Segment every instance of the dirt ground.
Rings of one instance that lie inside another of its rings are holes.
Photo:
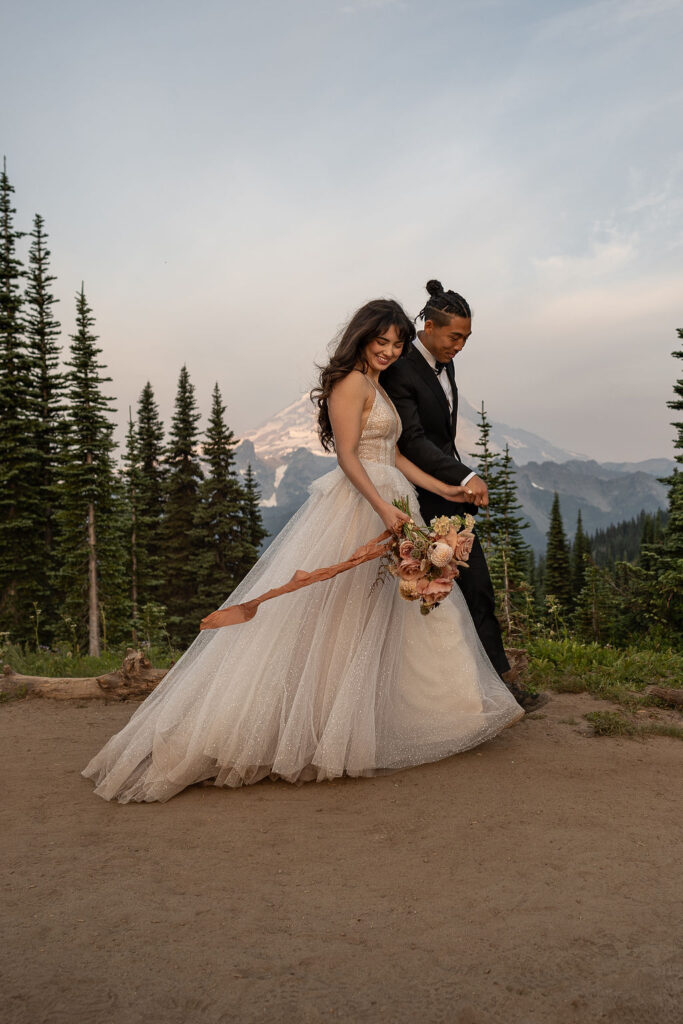
[[[553,695],[545,708],[474,751],[392,776],[294,787],[268,781],[236,791],[195,786],[163,805],[117,805],[100,800],[79,770],[134,711],[133,704],[81,705],[38,700],[14,702],[0,708],[3,874],[0,1018],[4,1024],[242,1024],[334,1021],[408,1024],[679,1023],[683,993],[681,906],[681,742],[667,737],[638,740],[591,737],[581,723],[584,712],[604,706],[585,695]]]

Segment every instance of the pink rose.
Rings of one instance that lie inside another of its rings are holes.
[[[401,579],[408,580],[417,579],[425,574],[420,560],[412,558],[405,558],[398,564],[398,573]]]
[[[427,603],[432,603],[443,600],[452,591],[452,582],[442,578],[431,580],[423,579],[417,580],[416,588],[421,597],[423,597]]]
[[[466,531],[458,534],[458,535],[455,547],[455,557],[460,561],[467,561],[472,550],[474,539],[474,534],[468,531]]]
[[[409,559],[413,557],[413,548],[414,546],[412,541],[404,539],[400,542],[398,550],[401,559]]]
[[[453,580],[459,577],[460,573],[458,567],[454,562],[451,562],[441,569],[441,578],[447,580]]]
[[[439,579],[431,580],[426,592],[424,596],[429,596],[433,595],[436,601],[441,601],[449,595],[452,589],[452,582],[441,578]]]
[[[455,527],[451,527],[450,531],[443,539],[451,548],[455,550],[457,542],[459,536],[458,531]]]

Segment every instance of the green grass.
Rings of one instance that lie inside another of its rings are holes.
[[[683,728],[672,724],[657,722],[636,722],[626,719],[619,712],[603,711],[597,711],[586,714],[585,718],[592,724],[595,736],[625,736],[631,738],[643,738],[648,735],[661,735],[675,738],[683,739]]]
[[[683,651],[650,646],[621,648],[581,643],[574,640],[534,639],[527,647],[530,665],[524,679],[535,689],[549,689],[559,692],[588,692],[598,697],[620,703],[632,709],[648,705],[663,706],[658,699],[642,692],[649,684],[679,689],[683,684]]]
[[[34,651],[20,645],[11,645],[0,648],[0,665],[9,664],[15,672],[25,675],[64,677],[94,676],[103,674],[120,668],[126,652],[126,647],[112,649],[98,657],[93,657],[83,654],[73,654],[65,648],[55,651]],[[153,647],[145,652],[152,665],[157,668],[168,668],[174,660],[178,659],[180,652],[171,650],[167,647]]]
[[[0,693],[0,704],[4,704],[14,700],[19,700],[25,698],[28,692],[25,686],[21,686],[16,688],[13,692],[4,692]]]
[[[585,715],[586,720],[590,722],[593,727],[595,736],[626,736],[633,737],[639,734],[639,728],[637,724],[624,718],[623,716],[616,712],[606,711],[595,711]]]

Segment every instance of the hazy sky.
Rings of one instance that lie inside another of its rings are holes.
[[[166,418],[171,410],[179,369],[186,361],[205,414],[214,380],[222,387],[230,424],[238,433],[253,428],[311,386],[312,366],[345,318],[362,302],[380,295],[397,297],[413,316],[425,302],[424,282],[432,276],[467,296],[475,312],[474,334],[456,365],[461,390],[474,405],[485,399],[491,417],[541,434],[555,443],[602,459],[631,460],[671,454],[673,413],[665,407],[681,364],[670,356],[683,320],[683,0],[244,0],[118,0],[1,0],[3,89],[0,136],[15,194],[18,226],[28,228],[35,211],[47,220],[64,330],[73,330],[73,294],[84,279],[118,400],[120,420],[150,378]]]

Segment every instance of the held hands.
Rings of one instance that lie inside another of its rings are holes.
[[[473,499],[470,493],[467,492],[466,488],[460,485],[456,485],[442,484],[441,496],[447,500],[453,502],[458,502],[463,503],[467,502],[471,503]]]
[[[466,496],[464,500],[468,501],[478,507],[488,507],[489,501],[488,488],[484,481],[477,476],[473,476],[467,483],[464,488]]]
[[[402,524],[410,519],[410,516],[396,507],[392,503],[384,502],[377,510],[386,528],[396,534],[400,529]]]
[[[489,502],[487,485],[480,478],[475,476],[469,480],[465,486],[442,483],[440,491],[441,496],[449,501],[473,504],[478,507],[487,507]]]

